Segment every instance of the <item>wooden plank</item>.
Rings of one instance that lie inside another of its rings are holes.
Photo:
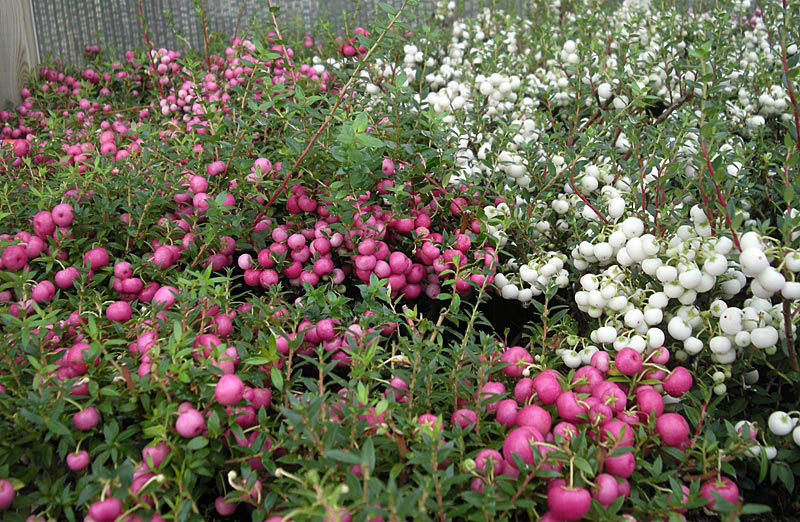
[[[24,86],[31,74],[31,69],[38,64],[38,55],[31,11],[30,0],[0,0],[0,107],[4,107],[10,103],[16,105],[20,103],[20,89]]]

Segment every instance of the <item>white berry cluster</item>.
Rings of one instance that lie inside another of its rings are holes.
[[[507,269],[506,273],[499,272],[495,275],[494,284],[504,299],[515,299],[527,304],[535,296],[539,296],[553,285],[560,288],[565,288],[569,283],[569,273],[564,269],[566,257],[556,252],[549,252],[542,256],[531,256],[525,264],[519,265],[512,259],[506,263]]]
[[[800,426],[798,426],[798,416],[800,416],[800,412],[791,412],[792,415],[783,411],[775,411],[768,417],[768,427],[772,433],[780,437],[786,436],[790,433],[792,434],[792,438],[796,445],[800,446]]]

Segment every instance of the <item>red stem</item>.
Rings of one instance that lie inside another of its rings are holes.
[[[574,182],[574,166],[570,170],[569,179],[571,187],[573,191],[583,202],[586,205],[593,211],[594,211],[596,215],[600,217],[604,223],[608,225],[609,223],[605,216],[592,205],[577,189]]]
[[[794,110],[794,119],[796,131],[796,148],[799,154],[800,152],[800,115],[798,112],[798,104],[792,84],[789,78],[789,73],[787,61],[786,49],[785,46],[782,50],[782,64],[784,73],[786,78],[786,82],[790,99]]]
[[[147,65],[149,69],[153,67],[154,47],[148,35],[147,28],[143,11],[142,0],[138,0],[138,8],[140,20],[142,25],[143,35],[146,44],[148,48],[147,55],[149,62]],[[160,82],[157,81],[158,86],[161,98],[164,98],[163,87]]]
[[[705,402],[702,407],[699,421],[695,433],[691,442],[690,447],[694,447],[696,443],[697,438],[703,425],[706,415],[707,405],[708,407],[708,402]]]
[[[719,186],[714,179],[715,174],[709,157],[704,139],[701,139],[702,152],[713,183],[715,188],[718,202],[721,204],[725,212],[725,216],[726,222],[731,232],[734,243],[738,250],[741,252],[742,250],[737,233],[734,229],[730,216],[727,205],[722,194]]]
[[[207,68],[210,72],[211,64],[209,54],[209,40],[207,28],[207,24],[205,14],[205,0],[200,0],[201,19],[203,32],[204,46],[204,51]]]

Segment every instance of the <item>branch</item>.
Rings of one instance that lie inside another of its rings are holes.
[[[693,92],[691,89],[688,93],[664,110],[654,123],[656,126],[664,121],[676,110],[682,106],[693,98]]]
[[[784,330],[787,346],[787,351],[792,371],[796,373],[800,373],[800,366],[794,346],[794,342],[792,332],[792,321],[791,323],[792,315],[789,300],[784,298],[782,305],[782,310],[784,318]],[[796,381],[795,385],[795,389],[798,389],[798,384]]]
[[[148,58],[148,65],[147,63],[148,70],[153,67],[154,51],[154,47],[149,37],[149,36],[143,10],[142,0],[138,0],[138,13],[142,27],[143,35],[146,44],[148,48],[148,50],[146,54]],[[160,82],[156,81],[157,82],[161,98],[164,98],[163,87]],[[144,80],[144,73],[142,77]]]
[[[574,180],[574,165],[570,170],[569,179],[570,185],[573,191],[583,202],[586,205],[593,211],[594,211],[597,216],[601,218],[603,222],[608,226],[609,222],[604,215],[593,206],[578,190],[575,185]]]
[[[317,130],[312,138],[309,142],[304,150],[287,173],[282,183],[266,204],[266,208],[270,208],[279,195],[285,190],[288,183],[302,161],[306,157],[321,134],[332,120],[334,115],[355,81],[359,77],[359,73],[363,66],[369,59],[391,29],[406,7],[408,0],[404,0],[400,8],[373,45],[359,62],[356,68],[348,81],[340,91],[339,97],[326,118]],[[260,215],[256,220],[260,220]]]
[[[283,52],[283,57],[286,61],[292,74],[292,81],[295,82],[296,80],[296,73],[290,57],[289,56],[285,46],[283,40],[273,8],[272,0],[268,0],[270,11],[271,16],[277,37],[281,44]]]
[[[800,115],[798,112],[798,104],[793,87],[792,83],[789,78],[789,73],[785,43],[782,47],[781,60],[790,99],[793,107],[793,111],[796,133],[796,148],[799,154],[800,152]]]
[[[715,188],[718,202],[721,204],[725,212],[725,216],[726,222],[731,232],[734,243],[738,250],[741,252],[742,250],[737,233],[734,229],[730,216],[727,205],[722,195],[720,187],[714,178],[715,173],[709,157],[704,139],[701,139],[702,152],[713,183]]]

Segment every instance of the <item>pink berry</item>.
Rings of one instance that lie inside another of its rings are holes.
[[[477,423],[478,417],[475,411],[468,409],[460,409],[455,411],[453,415],[451,420],[451,424],[455,427],[457,425],[462,429],[466,429],[473,426]]]
[[[656,433],[660,436],[663,443],[668,446],[677,447],[688,441],[689,433],[690,429],[688,424],[684,417],[676,413],[665,413],[656,420]]]
[[[9,481],[4,479],[0,479],[0,511],[4,511],[10,507],[14,499],[15,493],[13,486]]]
[[[482,473],[485,472],[489,462],[491,462],[496,473],[500,471],[503,461],[503,457],[498,451],[491,449],[484,449],[479,451],[475,459],[476,469]]]
[[[693,384],[693,378],[689,370],[681,366],[678,366],[663,380],[663,390],[672,397],[678,398],[690,390]]]
[[[189,409],[179,415],[175,426],[176,430],[181,437],[188,438],[193,438],[201,434],[205,428],[205,421],[202,414],[198,411],[194,409]]]
[[[642,368],[642,359],[640,354],[632,348],[626,347],[619,351],[615,359],[615,364],[619,372],[627,376],[632,376],[638,373]]]
[[[27,261],[27,256],[25,248],[19,245],[14,245],[4,248],[1,259],[2,265],[6,270],[17,271],[23,268]]]
[[[585,516],[591,506],[591,495],[586,489],[575,487],[571,488],[565,485],[557,485],[547,491],[547,503],[551,513],[559,520],[568,521],[574,521],[579,520]]]
[[[31,290],[31,298],[37,303],[41,304],[52,299],[55,293],[55,287],[52,282],[45,280],[35,285]]]
[[[592,494],[593,497],[604,506],[608,506],[614,502],[619,496],[619,489],[617,481],[612,475],[605,473],[601,473],[595,477],[595,487]]]
[[[68,288],[73,286],[73,282],[79,275],[78,270],[74,267],[68,267],[68,268],[61,270],[57,272],[54,278],[55,283],[58,287],[63,289]]]
[[[529,465],[533,465],[533,455],[531,447],[532,443],[541,442],[545,441],[540,432],[534,428],[527,426],[517,428],[509,433],[504,441],[502,453],[506,462],[516,469],[516,465],[514,462],[514,456],[518,457],[525,463]]]
[[[533,358],[529,352],[524,348],[520,346],[514,346],[508,348],[503,354],[500,361],[509,365],[502,369],[507,376],[517,378],[522,377],[523,373],[527,366],[533,362]]]
[[[238,506],[236,502],[230,502],[224,497],[220,496],[216,498],[214,505],[215,505],[215,509],[220,516],[229,516],[233,514],[236,510]]]
[[[105,248],[98,247],[90,250],[84,255],[84,265],[95,271],[100,268],[107,266],[109,262],[109,255]]]
[[[157,445],[148,447],[142,450],[142,458],[144,462],[148,467],[150,469],[154,471],[159,468],[171,451],[170,448],[165,441],[160,441]]]
[[[242,398],[244,390],[244,385],[241,379],[235,375],[224,375],[219,381],[215,389],[215,397],[219,403],[226,406],[230,406],[238,403]]]
[[[517,402],[512,399],[505,399],[499,402],[495,411],[497,421],[502,425],[509,427],[515,426],[517,424],[518,410]]]
[[[69,469],[76,472],[84,469],[88,466],[89,462],[89,455],[87,451],[82,450],[75,453],[71,453],[67,455],[66,460],[67,465]]]
[[[733,481],[726,477],[722,477],[719,481],[710,480],[703,484],[700,489],[700,496],[709,500],[705,507],[713,511],[718,499],[714,496],[715,493],[725,500],[733,504],[738,503],[739,493],[738,487]]]
[[[61,227],[66,227],[70,226],[75,218],[75,215],[72,209],[72,205],[65,203],[61,203],[60,205],[56,205],[51,212],[53,215],[53,220],[55,224]]]
[[[554,404],[562,393],[562,389],[557,379],[551,374],[543,373],[536,376],[533,380],[533,387],[540,401],[545,405],[549,405]]]
[[[226,170],[226,163],[222,161],[215,161],[210,164],[207,168],[207,173],[209,177],[212,177],[225,172]]]
[[[99,423],[99,413],[95,407],[90,407],[73,415],[73,423],[78,430],[84,431],[88,431],[94,428]]]
[[[552,418],[550,414],[538,405],[533,404],[524,407],[519,410],[516,421],[518,426],[530,426],[534,428],[540,433],[549,433],[552,425]]]
[[[114,522],[122,513],[122,504],[120,500],[112,497],[103,501],[94,502],[90,507],[89,512],[89,517],[96,522]]]
[[[111,321],[124,323],[131,319],[132,311],[131,307],[126,301],[117,301],[108,306],[106,313],[106,317]]]

